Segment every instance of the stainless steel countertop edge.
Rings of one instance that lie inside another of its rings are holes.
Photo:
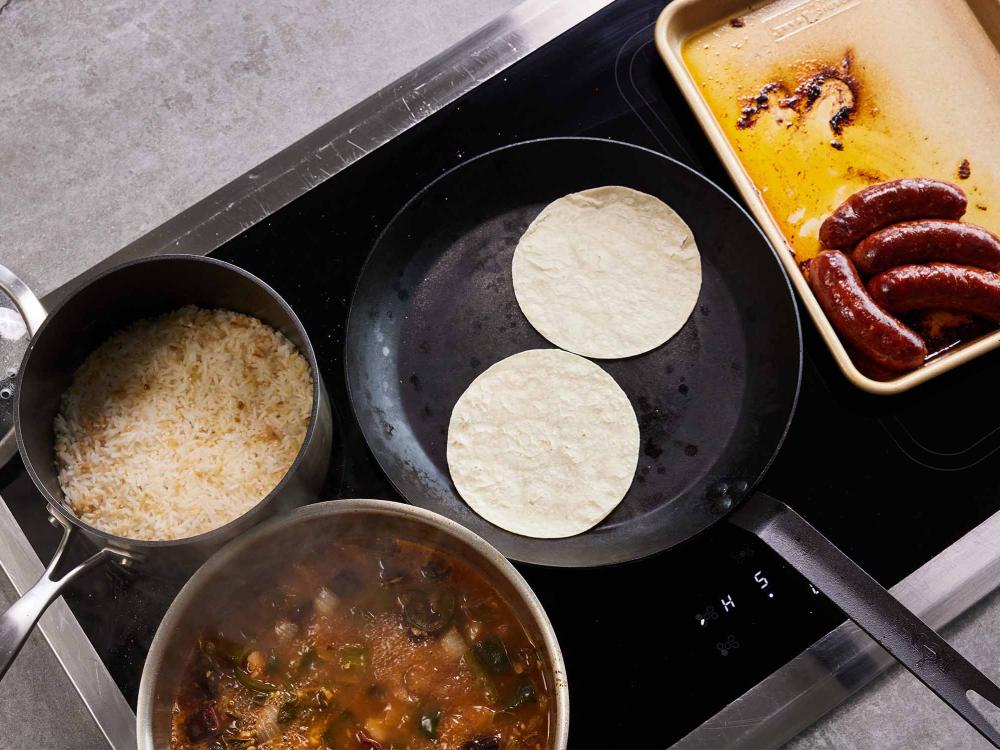
[[[688,750],[703,750],[780,747],[896,663],[890,655],[850,621],[846,621],[679,741],[673,747]],[[994,590],[1000,578],[1000,516],[998,512],[962,537],[890,590],[898,599],[934,629],[942,628]]]
[[[228,184],[94,266],[85,273],[48,294],[43,301],[48,310],[56,306],[79,281],[107,267],[129,259],[176,252],[205,255],[447,105],[609,4],[613,0],[527,0]],[[113,750],[132,750],[137,747],[135,715],[66,603],[60,598],[51,605],[37,625]],[[0,499],[0,566],[20,596],[45,572],[42,564],[4,501]],[[11,433],[0,439],[0,467],[17,452]]]

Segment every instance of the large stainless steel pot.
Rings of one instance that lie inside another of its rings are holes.
[[[61,305],[47,315],[41,303],[13,273],[0,265],[0,289],[12,298],[25,320],[31,339],[15,384],[14,426],[20,455],[52,518],[63,530],[63,537],[43,577],[0,617],[0,673],[2,677],[45,608],[74,577],[105,560],[116,559],[123,564],[141,564],[150,574],[175,575],[191,571],[219,547],[278,510],[291,508],[315,499],[321,490],[330,459],[333,427],[330,405],[312,346],[303,326],[288,304],[267,284],[236,266],[214,259],[188,255],[164,255],[123,264],[93,278],[72,293]],[[55,468],[53,424],[61,399],[80,364],[97,345],[132,322],[191,304],[206,308],[223,308],[254,316],[286,335],[309,362],[314,388],[311,416],[303,446],[282,481],[251,510],[225,525],[204,534],[172,541],[141,541],[112,535],[77,518],[63,496]],[[56,579],[56,567],[76,531],[89,539],[98,549],[90,558]]]
[[[473,566],[511,605],[533,641],[547,656],[551,692],[554,697],[554,716],[549,728],[553,748],[563,749],[567,744],[569,721],[569,696],[565,668],[556,635],[542,606],[522,576],[495,548],[466,528],[433,512],[398,503],[378,500],[339,500],[313,504],[259,526],[216,553],[185,585],[168,610],[155,635],[142,674],[137,707],[137,732],[139,750],[162,750],[169,747],[172,708],[175,692],[198,638],[213,621],[213,616],[232,602],[249,599],[279,571],[286,549],[302,549],[334,538],[364,533],[366,537],[395,538],[430,545]]]

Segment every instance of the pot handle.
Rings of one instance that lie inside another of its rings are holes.
[[[114,553],[110,548],[103,548],[58,579],[53,577],[56,568],[74,533],[73,527],[56,515],[52,516],[63,528],[63,536],[51,561],[40,579],[0,616],[0,680],[4,676],[37,622],[48,606],[75,577],[93,567]]]
[[[46,310],[28,286],[15,274],[4,266],[0,264],[0,290],[10,297],[24,322],[28,333],[28,339],[33,339],[47,316]],[[4,465],[18,452],[12,422],[13,411],[6,406],[0,413],[0,466]],[[4,360],[13,365],[15,360],[19,362],[27,346],[26,342],[22,341],[23,336],[18,330],[18,338],[14,341],[8,341],[0,336],[0,360]],[[3,398],[9,398],[12,394],[8,392],[1,394]]]
[[[969,693],[974,693],[1000,710],[1000,688],[968,661],[802,517],[783,503],[762,493],[755,493],[729,516],[731,522],[757,536],[795,568],[839,607],[846,615],[996,747],[1000,748],[1000,733],[969,700]]]
[[[8,295],[14,303],[24,320],[30,336],[33,337],[41,326],[47,316],[47,312],[37,297],[19,277],[3,265],[0,265],[0,289]]]

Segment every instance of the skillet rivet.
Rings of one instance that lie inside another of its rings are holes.
[[[60,525],[58,521],[54,515],[49,515],[48,517],[48,521],[53,527],[57,527],[57,529]]]
[[[744,494],[747,490],[749,485],[747,481],[743,480],[739,480],[732,485],[732,491],[736,496]]]
[[[710,505],[710,510],[716,514],[723,514],[729,511],[733,504],[733,500],[729,495],[713,499]]]
[[[707,495],[708,495],[709,499],[716,500],[724,497],[729,494],[729,486],[725,481],[721,481],[709,488]]]

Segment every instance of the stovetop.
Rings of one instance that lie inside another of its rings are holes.
[[[414,191],[462,160],[514,141],[550,136],[583,135],[621,140],[658,150],[693,166],[733,195],[737,194],[654,50],[651,31],[663,0],[619,0],[218,248],[212,255],[240,265],[274,286],[298,312],[314,343],[336,415],[339,433],[326,496],[397,498],[373,460],[353,417],[344,382],[344,326],[354,284],[377,235]],[[643,561],[597,570],[559,570],[518,566],[547,608],[567,661],[571,698],[571,747],[652,747],[672,744],[836,626],[844,616],[753,536],[719,523],[684,546]],[[790,504],[886,586],[896,583],[1000,508],[1000,406],[991,394],[1000,377],[1000,353],[992,354],[905,395],[891,398],[864,395],[846,383],[810,323],[805,322],[806,362],[799,408],[784,447],[761,488]],[[144,658],[155,628],[180,585],[108,566],[78,581],[64,597],[133,708]],[[33,486],[16,458],[0,474],[0,492],[41,558],[47,560],[58,541]],[[78,541],[70,557],[83,558],[86,544]]]

